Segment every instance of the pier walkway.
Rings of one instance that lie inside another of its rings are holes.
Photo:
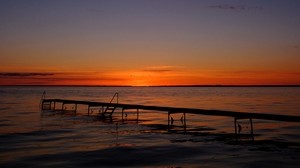
[[[152,106],[146,105],[130,104],[114,103],[104,102],[82,101],[77,100],[55,99],[44,99],[42,102],[42,109],[57,110],[64,110],[64,105],[69,104],[74,104],[75,106],[80,105],[86,105],[90,108],[93,107],[97,107],[97,106],[121,108],[122,110],[123,111],[127,109],[148,110],[152,110],[166,112],[171,114],[174,113],[186,113],[217,116],[222,116],[233,117],[238,119],[247,118],[258,119],[278,121],[296,122],[300,122],[300,116],[283,115],[273,114],[254,113],[244,112],[239,112],[219,110],[202,109],[190,108],[167,107],[161,106]],[[57,103],[62,103],[62,104],[61,108],[56,108],[55,105]],[[75,107],[74,111],[78,110]]]
[[[41,109],[44,110],[63,111],[67,110],[65,105],[73,105],[72,109],[75,113],[77,110],[77,105],[87,105],[88,109],[87,113],[90,114],[91,110],[95,108],[99,109],[99,115],[103,117],[109,117],[111,118],[114,112],[117,108],[122,109],[122,122],[124,118],[124,111],[128,109],[137,109],[137,122],[139,119],[139,110],[151,110],[165,112],[168,114],[168,126],[172,122],[173,118],[169,115],[176,113],[182,113],[183,115],[182,121],[183,119],[184,128],[186,128],[186,114],[195,114],[202,115],[219,116],[232,117],[234,120],[234,124],[235,134],[238,134],[239,124],[238,126],[237,120],[244,119],[249,119],[251,127],[251,134],[253,138],[253,124],[252,120],[254,119],[271,120],[275,121],[296,122],[300,122],[300,116],[283,115],[273,114],[257,113],[243,112],[239,112],[219,110],[200,109],[194,108],[182,108],[174,107],[154,106],[134,104],[124,104],[116,102],[117,103],[111,103],[116,95],[116,93],[110,102],[105,102],[83,101],[77,100],[55,99],[41,99]],[[62,106],[57,107],[59,103]]]

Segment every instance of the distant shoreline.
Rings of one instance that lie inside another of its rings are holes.
[[[162,85],[144,86],[139,86],[121,85],[0,85],[0,87],[300,87],[300,85]]]

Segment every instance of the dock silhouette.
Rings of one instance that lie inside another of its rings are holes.
[[[84,105],[88,106],[87,112],[89,116],[93,108],[99,108],[99,116],[105,118],[111,118],[117,108],[122,110],[122,122],[124,119],[124,110],[135,109],[136,111],[136,120],[139,121],[139,110],[145,110],[158,111],[167,113],[168,117],[168,127],[172,123],[173,119],[170,115],[172,114],[181,113],[183,114],[181,120],[186,128],[186,114],[208,115],[213,116],[219,116],[230,117],[234,119],[234,126],[235,134],[239,134],[241,128],[239,124],[238,125],[238,120],[249,119],[250,124],[251,128],[251,135],[254,136],[253,129],[254,131],[253,124],[253,119],[270,120],[274,121],[293,122],[300,122],[300,116],[289,115],[273,114],[261,113],[243,112],[220,110],[207,109],[189,108],[171,107],[161,106],[145,105],[135,104],[126,104],[118,102],[118,93],[115,93],[113,97],[110,102],[106,102],[84,101],[80,100],[58,99],[46,99],[45,96],[42,97],[40,105],[42,110],[63,111],[67,111],[65,105],[74,105],[71,111],[76,112],[77,110],[77,105]],[[62,106],[57,107],[59,103]],[[116,102],[112,101],[116,100]]]

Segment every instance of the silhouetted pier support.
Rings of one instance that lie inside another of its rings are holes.
[[[68,111],[77,112],[77,103],[67,102],[63,102],[62,104],[61,111]],[[70,105],[72,106],[70,111],[69,109],[67,108],[71,108],[67,106]]]
[[[137,114],[137,119],[136,120],[138,124],[139,118],[139,109],[137,107],[137,112],[136,116]]]
[[[122,120],[122,122],[124,122],[126,117],[126,120],[128,115],[128,114],[124,112],[126,108],[122,108],[121,114]],[[138,123],[139,122],[139,118],[140,114],[139,108],[136,108],[136,117],[135,121]],[[125,119],[124,116],[124,114],[125,115]]]
[[[52,102],[43,102],[41,105],[41,109],[44,110],[52,110]]]
[[[55,101],[49,101],[45,100],[42,102],[41,109],[41,110],[45,110],[58,111],[68,111],[77,112],[77,110],[78,104],[73,102],[59,102],[58,100],[58,102],[54,100]],[[57,109],[57,107],[56,109],[57,103],[61,104],[61,107]],[[72,107],[69,107],[70,106]]]
[[[89,115],[95,111],[98,111],[98,113],[103,113],[104,111],[104,106],[90,105],[88,105],[88,109],[87,112],[88,110],[88,115]]]
[[[253,122],[251,117],[249,118],[242,118],[234,117],[234,122],[235,134],[237,138],[239,134],[240,135],[242,130],[242,126],[238,123],[238,120],[245,119],[249,119],[250,127],[250,135],[253,141],[254,139],[254,135],[253,126]]]
[[[175,112],[169,111],[168,114],[168,130],[171,130],[171,126],[173,125],[175,120],[173,118],[171,115],[172,114],[181,113],[183,114],[181,118],[180,119],[181,122],[183,126],[184,132],[186,132],[186,126],[187,128],[186,121],[186,112]]]
[[[125,109],[123,107],[121,112],[122,118],[122,123],[124,120],[124,111]]]

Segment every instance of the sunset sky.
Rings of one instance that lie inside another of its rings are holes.
[[[123,85],[140,86],[163,85],[246,85],[283,84],[300,85],[300,0],[151,0],[0,0],[0,85]]]

